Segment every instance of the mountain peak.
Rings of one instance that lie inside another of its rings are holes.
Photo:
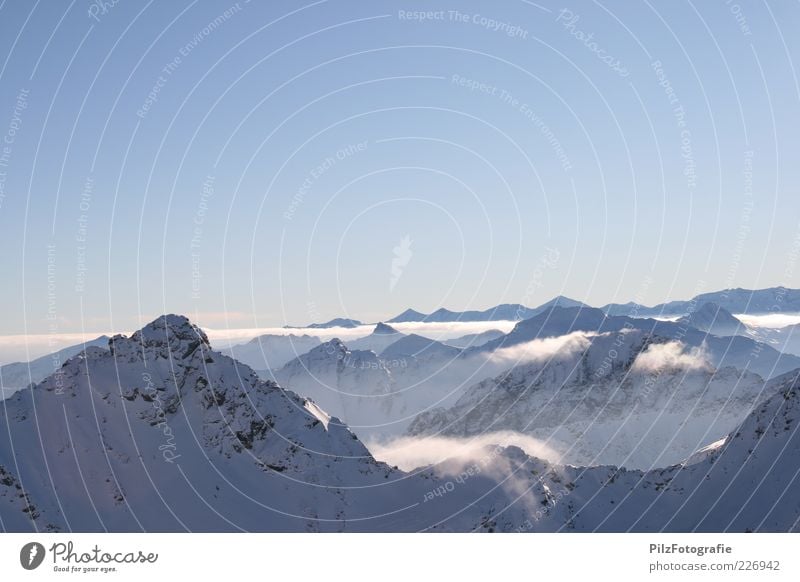
[[[398,334],[399,332],[393,327],[382,322],[376,323],[376,325],[372,333],[375,334]]]
[[[157,318],[130,336],[116,335],[108,341],[108,347],[112,354],[122,357],[146,358],[145,350],[157,356],[172,359],[185,359],[191,357],[200,348],[201,352],[211,350],[208,338],[204,331],[195,325],[185,316],[173,314],[167,314]]]
[[[698,308],[678,320],[681,323],[689,325],[703,331],[723,336],[730,335],[735,335],[743,326],[742,322],[726,309],[713,302],[705,302]]]
[[[400,314],[387,321],[390,323],[409,322],[417,322],[424,321],[428,317],[424,314],[413,309],[408,308]]]
[[[570,308],[573,307],[589,307],[585,303],[562,295],[558,295],[538,307],[536,311],[542,311],[554,307]]]
[[[431,314],[432,316],[451,315],[457,315],[457,313],[453,311],[443,307],[441,307],[435,311]]]
[[[335,318],[323,323],[313,323],[306,326],[311,329],[326,329],[336,327],[348,328],[349,329],[363,325],[361,321],[349,318],[343,318]]]
[[[202,344],[207,348],[211,347],[207,336],[204,331],[194,324],[186,316],[174,314],[166,314],[157,318],[133,334],[130,339],[141,343],[146,346],[150,345],[171,344],[176,341]]]

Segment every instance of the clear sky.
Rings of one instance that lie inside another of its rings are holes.
[[[649,304],[726,287],[797,286],[800,167],[799,4],[795,2],[664,1],[535,3],[519,0],[468,2],[176,2],[9,0],[0,3],[0,238],[3,278],[1,335],[130,329],[164,312],[181,312],[212,328],[303,324],[342,315],[373,322],[412,307],[419,310],[485,308],[505,301],[537,305],[560,293],[597,305],[634,299]]]

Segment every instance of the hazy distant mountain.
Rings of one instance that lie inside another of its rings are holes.
[[[412,322],[429,322],[444,323],[461,321],[465,322],[492,321],[515,321],[524,320],[555,306],[566,307],[586,306],[581,302],[562,296],[558,296],[538,307],[531,308],[518,304],[503,304],[481,311],[470,311],[456,312],[441,308],[430,314],[423,314],[410,308],[399,315],[389,320],[389,323]]]
[[[4,365],[0,367],[0,387],[2,387],[1,399],[9,396],[18,390],[26,387],[32,383],[38,383],[57,369],[68,359],[82,351],[86,347],[106,347],[109,338],[104,335],[87,342],[67,347],[53,353],[40,357],[29,362],[17,362]]]
[[[589,307],[587,304],[564,296],[557,296],[532,310],[534,316],[556,307],[566,308],[573,307]]]
[[[309,335],[285,335],[265,334],[252,339],[248,342],[232,346],[223,352],[257,370],[276,370],[291,360],[307,352],[322,343],[318,337]]]
[[[285,329],[324,329],[337,327],[348,328],[354,328],[364,324],[356,319],[342,318],[335,318],[331,320],[323,323],[312,323],[304,327],[296,326],[284,326]]]
[[[403,312],[397,316],[391,319],[387,320],[390,323],[419,322],[424,321],[426,316],[426,315],[420,312],[416,311],[412,309],[408,309]]]
[[[740,334],[745,334],[747,330],[746,326],[738,319],[725,309],[713,303],[704,303],[700,307],[688,314],[678,319],[677,322],[681,323],[712,334],[720,336],[730,336]]]
[[[755,338],[768,343],[780,351],[800,356],[800,324],[795,324],[775,329],[771,328],[750,328],[749,334]]]
[[[455,358],[461,353],[462,349],[438,341],[415,334],[410,334],[394,342],[381,352],[381,357],[385,359],[393,359],[410,358],[430,360],[434,358],[438,359]]]
[[[370,350],[376,353],[379,353],[398,340],[406,336],[394,328],[384,323],[380,322],[374,328],[372,333],[364,337],[355,340],[351,340],[347,342],[348,347],[353,350]]]
[[[333,339],[296,358],[274,373],[273,377],[282,386],[313,400],[332,416],[343,420],[362,436],[369,434],[369,427],[383,422],[393,414],[392,407],[398,404],[390,398],[395,386],[391,372],[376,354],[369,350],[351,350],[338,339]]]
[[[800,290],[781,287],[774,287],[760,290],[752,290],[737,288],[699,294],[690,300],[680,301],[672,301],[649,307],[631,303],[623,304],[613,303],[602,307],[603,311],[610,315],[627,315],[640,317],[649,316],[674,316],[687,315],[706,303],[712,303],[733,314],[761,314],[787,312],[800,312]]]
[[[336,339],[326,342],[293,360],[272,374],[272,378],[282,386],[313,400],[333,416],[343,420],[360,438],[384,438],[402,433],[407,425],[418,412],[435,403],[448,391],[453,383],[446,373],[447,364],[459,356],[461,349],[415,334],[404,335],[385,324],[378,324],[373,334],[352,343],[353,348]],[[375,350],[376,345],[388,343],[384,350]],[[371,346],[366,349],[354,346]]]
[[[730,289],[700,294],[689,300],[676,300],[652,306],[645,306],[634,302],[622,303],[611,303],[599,308],[608,315],[638,317],[676,317],[689,315],[705,304],[711,303],[732,314],[744,313],[755,314],[800,312],[800,290],[780,287],[758,290]],[[425,322],[436,323],[498,321],[519,321],[531,318],[553,307],[589,307],[586,303],[563,296],[557,296],[543,304],[533,308],[518,304],[503,304],[484,310],[453,311],[445,308],[440,308],[428,314],[411,309],[406,310],[386,322],[391,323]],[[354,327],[364,324],[358,320],[343,318],[337,318],[325,323],[311,324],[307,328]]]
[[[506,334],[502,331],[497,329],[492,329],[479,333],[469,334],[456,338],[444,340],[444,343],[452,346],[461,348],[476,347],[484,344],[489,341],[496,339]]]

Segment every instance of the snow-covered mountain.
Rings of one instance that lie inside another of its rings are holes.
[[[88,342],[67,347],[51,354],[46,355],[27,362],[16,362],[7,364],[0,367],[0,399],[7,397],[20,389],[24,388],[33,383],[38,383],[56,370],[65,361],[88,347],[107,345],[108,336],[101,336]]]
[[[318,346],[322,343],[318,337],[306,334],[300,335],[291,334],[285,335],[266,334],[257,337],[245,343],[234,345],[223,352],[257,370],[274,370],[279,368],[295,358]]]
[[[436,434],[454,436],[475,436],[494,431],[517,431],[541,439],[562,453],[562,462],[577,465],[614,465],[632,468],[651,468],[679,462],[706,444],[723,436],[738,425],[767,391],[761,376],[732,368],[713,369],[702,349],[691,349],[679,342],[648,335],[637,329],[615,334],[607,333],[584,338],[584,344],[571,350],[561,349],[549,357],[518,365],[494,378],[483,381],[468,389],[454,406],[425,412],[415,419],[407,432],[412,435]]]
[[[262,530],[344,529],[348,519],[373,515],[378,507],[397,507],[372,485],[384,484],[393,470],[374,461],[358,439],[345,427],[334,421],[314,404],[257,377],[250,368],[210,349],[205,334],[182,317],[165,315],[129,337],[115,336],[104,349],[94,347],[67,361],[59,373],[31,389],[21,391],[7,400],[2,432],[11,436],[0,444],[0,463],[3,473],[2,525],[8,530],[53,529],[86,531]],[[351,495],[350,486],[362,488]],[[16,496],[24,491],[27,501]]]
[[[555,465],[526,455],[521,449],[501,443],[408,474],[376,460],[353,434],[310,401],[258,378],[250,368],[210,349],[206,336],[183,317],[165,315],[129,337],[114,336],[106,349],[93,347],[67,361],[59,372],[5,400],[0,429],[7,437],[0,442],[0,523],[5,531],[521,531],[796,530],[800,504],[797,476],[800,472],[800,386],[796,374],[775,380],[776,394],[757,408],[722,444],[689,463],[646,472],[600,467],[580,468]]]

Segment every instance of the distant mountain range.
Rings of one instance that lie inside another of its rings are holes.
[[[613,303],[604,306],[600,308],[609,315],[648,316],[681,316],[690,314],[705,304],[711,303],[731,313],[746,314],[758,314],[800,312],[800,290],[781,287],[774,287],[758,290],[751,290],[739,288],[711,292],[700,294],[689,300],[681,301],[672,301],[648,307],[632,302],[624,304]]]
[[[781,287],[774,287],[766,289],[754,290],[736,288],[700,294],[689,300],[672,301],[651,306],[646,306],[633,302],[608,304],[599,308],[608,315],[621,315],[633,317],[673,317],[688,316],[706,304],[712,304],[730,313],[747,314],[758,314],[800,312],[800,290]],[[586,303],[563,296],[558,296],[535,308],[517,304],[503,304],[483,310],[452,311],[443,307],[428,314],[409,308],[386,322],[391,323],[408,323],[417,322],[438,323],[500,321],[519,321],[531,318],[553,307],[588,307]],[[365,324],[355,319],[337,318],[327,322],[310,324],[307,328],[355,327]]]
[[[232,346],[222,352],[258,370],[277,369],[298,356],[307,352],[322,343],[318,337],[304,334],[300,335],[290,334],[286,335],[267,334],[252,338],[249,342]]]
[[[304,328],[313,329],[326,329],[339,327],[344,328],[354,328],[364,324],[362,322],[354,319],[344,318],[335,318],[323,323],[313,323],[306,326]],[[302,327],[290,326],[286,325],[284,329],[305,329]]]
[[[535,308],[531,308],[518,304],[503,304],[481,311],[467,311],[457,312],[442,308],[428,314],[421,313],[412,309],[409,309],[389,320],[388,323],[421,322],[431,322],[440,323],[478,321],[517,321],[530,318],[552,307],[558,306],[563,307],[571,307],[586,306],[582,302],[562,296],[559,296]]]

